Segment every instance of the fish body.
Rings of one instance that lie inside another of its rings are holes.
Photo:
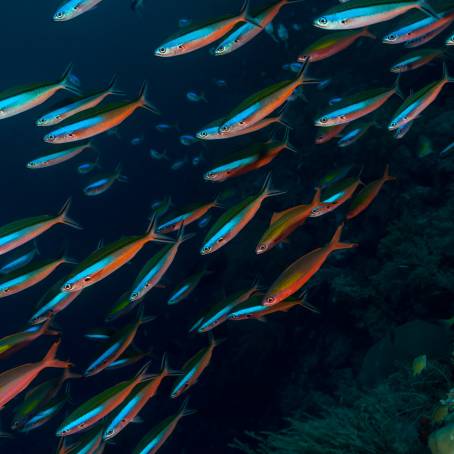
[[[58,9],[53,16],[53,20],[57,22],[61,22],[71,20],[92,9],[96,7],[103,0],[66,0]]]
[[[219,129],[220,133],[226,136],[236,132],[250,127],[262,120],[285,103],[297,88],[304,84],[313,82],[313,80],[305,77],[305,72],[307,68],[308,62],[305,62],[299,75],[293,80],[283,81],[268,87],[255,94],[247,99],[229,114],[227,115]]]
[[[135,300],[133,305],[129,298],[130,292],[128,291],[121,295],[121,296],[113,305],[104,320],[109,323],[123,316],[128,313],[137,306],[140,302],[140,300]]]
[[[106,98],[110,95],[121,94],[121,93],[115,90],[114,86],[116,82],[115,76],[107,89],[79,99],[73,102],[52,111],[39,118],[36,122],[36,126],[52,126],[58,124],[75,115],[83,111],[91,109],[97,106]]]
[[[74,118],[73,122],[63,126],[49,133],[44,137],[44,141],[49,143],[56,144],[68,143],[76,141],[85,140],[113,129],[122,123],[138,109],[143,108],[152,112],[157,113],[157,109],[148,102],[146,98],[146,84],[144,84],[138,98],[133,101],[126,101],[97,109],[93,109],[86,112],[83,112]]]
[[[363,187],[356,197],[353,199],[346,217],[348,220],[352,219],[358,215],[365,210],[369,206],[379,193],[385,182],[395,180],[396,178],[389,175],[389,166],[386,167],[383,177],[372,182]]]
[[[0,298],[6,297],[23,291],[37,284],[46,278],[60,265],[66,263],[74,263],[64,257],[62,257],[56,260],[49,260],[30,264],[11,273],[4,276],[0,281]]]
[[[203,372],[208,366],[212,358],[213,352],[217,344],[215,340],[211,337],[209,346],[200,350],[190,359],[186,362],[182,368],[183,373],[181,377],[178,377],[176,383],[171,392],[171,398],[177,398],[197,382]]]
[[[343,227],[343,224],[339,226],[330,242],[326,245],[320,248],[315,249],[294,262],[280,275],[270,287],[262,300],[262,304],[266,306],[271,306],[279,303],[294,294],[300,289],[314,276],[324,263],[332,252],[336,250],[350,248],[357,246],[356,244],[339,242]]]
[[[5,263],[0,269],[0,274],[4,275],[12,272],[20,268],[29,264],[35,257],[39,252],[36,246],[26,252],[18,251],[14,255],[14,256],[8,259]]]
[[[0,374],[0,409],[4,407],[7,403],[13,399],[30,385],[33,380],[46,368],[67,368],[71,367],[71,363],[59,360],[55,358],[56,352],[60,343],[56,341],[51,347],[45,357],[40,362],[25,364],[9,370],[5,371]]]
[[[378,23],[391,20],[403,14],[412,9],[417,9],[422,10],[433,16],[437,16],[423,0],[351,0],[347,2],[339,4],[333,7],[321,16],[316,18],[313,22],[314,27],[330,30],[340,30],[361,28]]]
[[[172,294],[169,298],[167,302],[168,305],[174,305],[179,303],[188,297],[192,292],[198,285],[203,277],[207,274],[206,269],[194,274],[185,280],[178,286],[174,289]]]
[[[365,29],[358,31],[346,31],[336,32],[322,37],[304,49],[298,57],[298,62],[303,62],[309,59],[312,62],[323,60],[332,56],[344,50],[352,45],[357,40],[362,37],[367,37],[372,39],[376,39],[375,35],[370,32],[366,27]]]
[[[67,416],[57,431],[57,436],[64,437],[80,432],[89,428],[104,418],[121,405],[135,387],[141,383],[149,380],[150,378],[146,373],[149,364],[146,364],[133,378],[119,383],[94,396],[79,407]]]
[[[175,36],[170,38],[155,50],[155,55],[159,57],[174,57],[192,52],[207,46],[221,38],[232,30],[237,24],[250,21],[248,14],[248,10],[249,0],[246,0],[241,11],[238,15],[227,17],[223,19],[214,20],[200,26],[195,26],[182,31]]]
[[[238,49],[252,40],[266,28],[269,23],[271,23],[278,14],[283,6],[301,1],[302,0],[277,0],[271,5],[254,15],[254,23],[259,24],[260,27],[251,23],[242,24],[229,34],[216,48],[213,55],[220,56],[229,54]]]
[[[397,84],[391,88],[380,88],[368,90],[359,93],[349,98],[345,98],[330,109],[325,112],[315,120],[315,125],[318,126],[326,127],[349,123],[369,114],[380,108],[388,99],[395,94],[399,94],[399,88]]]
[[[148,261],[134,283],[129,297],[130,301],[135,301],[142,298],[154,287],[158,284],[173,262],[182,243],[193,237],[193,234],[184,236],[183,228],[180,229],[180,234],[176,242],[170,244],[164,247]]]
[[[446,22],[437,28],[435,28],[429,32],[413,39],[411,39],[405,42],[404,45],[407,48],[415,48],[423,45],[432,40],[450,26],[450,22]]]
[[[214,208],[219,207],[219,205],[216,200],[208,203],[194,205],[182,210],[181,213],[165,221],[157,227],[157,233],[168,233],[178,231],[181,226],[186,226],[198,220],[204,216],[210,209]]]
[[[338,136],[347,125],[346,123],[342,124],[328,127],[324,128],[320,128],[319,127],[320,131],[317,131],[317,135],[315,141],[316,144],[321,144],[329,142],[329,141]]]
[[[200,253],[204,255],[214,252],[224,246],[239,234],[242,229],[251,221],[258,211],[262,203],[266,198],[282,194],[282,192],[271,189],[271,176],[269,175],[264,184],[260,193],[255,196],[250,196],[228,210],[223,214],[211,228],[206,236],[202,247]]]
[[[59,446],[59,450],[57,454],[102,454],[104,450],[105,445],[103,441],[103,435],[104,427],[95,427],[82,436],[76,441],[70,444],[68,441],[68,438],[62,438]]]
[[[86,143],[81,145],[80,145],[66,149],[47,155],[37,158],[27,163],[27,168],[32,169],[39,169],[52,166],[57,165],[69,160],[83,152],[91,147],[91,143]]]
[[[93,177],[88,184],[84,187],[83,191],[86,196],[97,196],[102,194],[109,190],[116,181],[122,182],[126,182],[129,180],[122,173],[122,167],[120,163],[114,172],[106,173],[99,174]]]
[[[0,255],[8,252],[28,242],[33,240],[57,224],[61,223],[77,229],[81,228],[78,224],[68,217],[68,213],[71,202],[69,198],[57,216],[51,216],[45,215],[22,219],[0,227]]]
[[[347,126],[337,143],[338,146],[342,148],[351,145],[356,142],[367,133],[370,128],[376,124],[374,120],[370,122],[366,122],[354,123]]]
[[[362,184],[361,180],[357,177],[348,177],[330,186],[324,191],[322,193],[320,206],[314,208],[310,217],[318,217],[326,214],[334,210],[343,204],[352,197],[358,186]]]
[[[430,83],[415,93],[414,93],[409,96],[395,113],[391,121],[388,126],[388,130],[394,130],[402,126],[407,123],[412,121],[419,117],[423,111],[433,103],[436,99],[445,85],[448,83],[454,82],[454,78],[449,77],[447,72],[446,63],[443,66],[443,76],[441,80]]]
[[[77,90],[70,81],[71,75],[71,66],[69,66],[60,81],[48,84],[37,84],[26,88],[22,88],[15,90],[7,91],[0,94],[0,119],[8,118],[24,112],[36,107],[45,102],[56,93],[61,90],[66,90],[78,93]]]
[[[400,73],[409,71],[414,70],[428,64],[435,59],[442,57],[444,51],[437,49],[420,49],[422,50],[417,50],[404,55],[401,57],[391,66],[390,71],[396,73]]]
[[[344,165],[346,166],[339,167],[329,172],[323,176],[320,180],[318,185],[323,189],[333,184],[347,176],[353,166],[351,165]]]
[[[256,254],[262,254],[268,251],[283,241],[300,226],[302,225],[311,214],[314,208],[318,207],[320,204],[320,197],[321,189],[318,187],[312,201],[308,204],[297,205],[281,212],[274,213],[269,227],[260,239],[256,248]]]
[[[156,426],[147,434],[142,438],[137,446],[131,454],[155,454],[169,438],[176,428],[180,420],[185,416],[193,414],[194,411],[186,409],[187,401],[185,401],[177,414],[167,418]]]
[[[135,257],[138,252],[148,243],[154,241],[168,241],[167,239],[159,235],[155,231],[155,221],[152,220],[145,235],[141,236],[126,237],[103,247],[97,250],[86,259],[71,273],[62,286],[61,290],[65,292],[75,292],[97,283],[119,269]]]

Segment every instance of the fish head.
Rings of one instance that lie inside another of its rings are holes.
[[[34,161],[30,161],[30,162],[26,164],[26,166],[28,169],[32,169],[37,168],[39,167],[38,162]]]
[[[280,301],[277,296],[278,295],[274,295],[273,292],[269,292],[271,293],[266,294],[262,301],[262,305],[267,306],[271,306],[278,303]]]
[[[36,121],[36,125],[40,127],[46,126],[50,126],[54,124],[55,124],[55,122],[60,120],[60,115],[56,115],[56,116],[52,118],[53,117],[44,116],[40,118]]]
[[[382,43],[389,44],[396,42],[396,41],[398,38],[398,34],[396,33],[391,33],[383,37],[382,42]]]
[[[0,288],[0,298],[8,296],[10,294],[11,288],[9,286],[5,285],[1,285]]]
[[[324,115],[315,120],[314,125],[320,127],[326,127],[335,126],[344,123],[346,119],[345,115],[340,114],[342,115]]]
[[[408,122],[408,118],[406,116],[400,117],[402,116],[398,116],[394,118],[393,118],[389,124],[387,129],[391,131],[397,129],[403,126]]]
[[[256,254],[262,254],[268,251],[271,247],[272,246],[270,242],[266,241],[263,241],[258,244],[256,248]]]
[[[209,171],[205,173],[203,177],[206,181],[210,181],[214,182],[219,181],[224,181],[227,177],[230,172],[226,171],[222,172]]]
[[[216,56],[220,56],[228,54],[235,50],[235,49],[241,41],[240,36],[235,39],[230,41],[226,41],[217,46],[214,51],[214,55]]]
[[[143,295],[143,290],[138,289],[134,289],[136,290],[132,291],[129,297],[129,300],[132,302],[134,302],[140,299]],[[148,285],[149,284],[146,284],[146,288]]]
[[[103,436],[103,440],[108,440],[116,436],[117,435],[117,431],[115,427],[111,426],[112,427],[108,427],[104,432]]]
[[[87,285],[88,285],[92,277],[88,275],[82,278],[74,278],[67,281],[62,285],[61,290],[63,292],[69,293],[70,292],[80,291]]]
[[[184,53],[185,51],[185,47],[183,43],[173,43],[169,44],[164,44],[155,49],[154,55],[160,57],[170,57],[177,56]]]
[[[313,21],[313,25],[318,28],[329,30],[333,30],[346,29],[351,28],[351,19],[345,15],[338,13],[340,14],[326,14],[322,16],[318,17]]]
[[[56,22],[61,22],[70,20],[74,18],[83,12],[82,9],[82,1],[73,1],[67,2],[56,11],[53,16],[53,20]]]
[[[216,138],[220,136],[219,129],[219,125],[215,127],[205,128],[196,133],[196,137],[201,140],[210,140]]]

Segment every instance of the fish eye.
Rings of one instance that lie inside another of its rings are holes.
[[[223,52],[225,51],[225,47],[223,46],[219,46],[217,50],[219,52]]]
[[[56,115],[55,117],[57,120],[61,118],[61,116],[60,115]]]
[[[209,134],[205,131],[203,131],[199,134],[203,137],[205,137]]]
[[[158,52],[161,54],[165,54],[167,52],[166,49],[167,48],[162,47],[160,48],[159,48]]]
[[[136,299],[138,296],[138,292],[134,292],[131,294],[131,298]]]
[[[73,284],[69,283],[67,283],[64,285],[64,289],[67,290],[71,290],[73,288]]]
[[[273,297],[270,297],[266,298],[266,303],[268,304],[272,304],[275,300],[275,298]]]
[[[62,18],[64,15],[65,14],[61,11],[58,11],[55,15],[56,18]]]
[[[318,23],[322,25],[326,25],[328,22],[327,18],[325,17],[321,17],[318,19]]]
[[[67,136],[69,138],[73,138],[74,136],[74,134],[72,133],[68,133]]]
[[[322,117],[320,120],[321,123],[326,123],[328,121],[327,117]]]
[[[241,125],[245,125],[245,121],[240,121],[239,124]]]
[[[53,141],[55,140],[55,136],[51,134],[50,133],[47,137],[47,141]]]
[[[392,123],[391,121],[391,126],[394,127],[398,124],[396,123],[398,122],[394,121]]]

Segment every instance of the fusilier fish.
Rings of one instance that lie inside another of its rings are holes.
[[[99,174],[93,177],[88,184],[84,187],[83,191],[86,196],[96,196],[100,195],[104,193],[111,188],[113,184],[117,181],[124,183],[128,182],[128,178],[122,174],[122,165],[118,164],[114,172],[104,173]]]
[[[53,16],[53,20],[57,22],[67,21],[73,19],[86,12],[96,7],[103,0],[66,0],[58,9]]]
[[[269,174],[266,179],[260,193],[257,195],[248,197],[238,204],[226,211],[211,228],[206,236],[200,252],[204,255],[215,252],[237,236],[240,232],[254,217],[260,208],[263,201],[267,198],[283,194],[282,191],[273,190],[271,187],[271,174]]]
[[[443,57],[443,51],[439,49],[422,49],[420,50],[413,51],[402,56],[391,66],[390,71],[395,73],[399,73],[414,70],[428,64],[435,59]]]
[[[78,155],[84,151],[93,148],[90,142],[89,142],[73,147],[69,148],[37,158],[27,163],[27,168],[32,169],[39,169],[52,166],[57,165],[69,160]]]
[[[167,302],[168,305],[172,305],[177,304],[187,298],[198,285],[203,277],[209,273],[205,268],[203,270],[192,275],[175,288],[172,293]]]
[[[344,243],[339,240],[343,229],[343,223],[337,229],[330,242],[326,245],[320,248],[315,249],[294,262],[285,270],[281,274],[269,288],[262,300],[262,304],[266,306],[271,306],[279,303],[295,293],[299,290],[314,276],[324,263],[330,254],[336,250],[352,248],[357,246],[357,244],[351,243]]]

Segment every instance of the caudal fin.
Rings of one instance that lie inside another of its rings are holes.
[[[71,198],[67,199],[67,200],[62,208],[58,214],[57,217],[58,222],[69,226],[79,230],[82,230],[83,228],[80,224],[73,220],[68,216],[68,214],[71,204]]]
[[[56,357],[56,353],[61,342],[60,340],[53,344],[42,361],[42,363],[44,367],[53,368],[69,368],[73,366],[73,364],[69,362],[65,361],[58,360]]]
[[[75,94],[79,96],[81,95],[78,79],[76,78],[72,72],[73,67],[72,63],[70,64],[69,64],[64,73],[61,79],[60,84],[62,88]]]
[[[297,76],[296,80],[300,85],[307,84],[317,84],[321,82],[319,81],[321,80],[308,77],[307,76],[307,70],[309,66],[310,60],[310,58],[307,58],[303,63],[301,67],[300,71]]]
[[[377,39],[376,35],[371,32],[368,28],[364,28],[366,29],[363,29],[361,36],[366,37],[373,39]]]
[[[297,153],[300,151],[290,143],[290,128],[286,127],[283,143],[283,144],[285,147],[287,149],[295,153]]]
[[[344,227],[344,226],[343,222],[337,229],[330,242],[329,245],[330,250],[336,250],[352,248],[359,246],[355,243],[345,243],[340,241],[341,234]]]
[[[263,27],[255,18],[250,15],[250,0],[245,0],[238,16],[238,21],[241,22],[247,22],[260,28],[263,29]]]
[[[451,83],[454,82],[454,78],[449,75],[446,63],[447,62],[443,61],[443,80],[447,82],[447,83]]]
[[[266,198],[285,194],[285,191],[281,191],[273,189],[271,186],[271,173],[269,173],[266,178],[261,190],[260,196],[263,198]]]
[[[189,397],[185,399],[185,400],[180,408],[179,413],[178,413],[180,417],[192,415],[192,414],[196,413],[196,410],[189,409],[188,407]]]
[[[124,92],[117,90],[116,87],[118,78],[116,74],[112,77],[112,78],[106,91],[110,94],[113,95],[120,95],[118,96],[124,95]]]
[[[426,0],[419,0],[417,7],[419,9],[428,15],[437,19],[440,19],[440,16],[432,7]]]
[[[383,174],[383,179],[385,182],[388,181],[397,180],[397,178],[389,174],[389,164],[387,164],[385,168],[384,175]]]
[[[158,234],[156,231],[157,227],[157,217],[156,212],[154,212],[150,220],[150,222],[147,229],[146,234],[149,241],[154,241],[166,243],[173,243],[176,241],[171,238],[167,236]]]
[[[147,91],[148,87],[146,82],[144,82],[141,88],[139,95],[138,100],[140,103],[141,107],[142,107],[158,115],[161,115],[161,112],[152,104],[147,99],[148,95]]]

